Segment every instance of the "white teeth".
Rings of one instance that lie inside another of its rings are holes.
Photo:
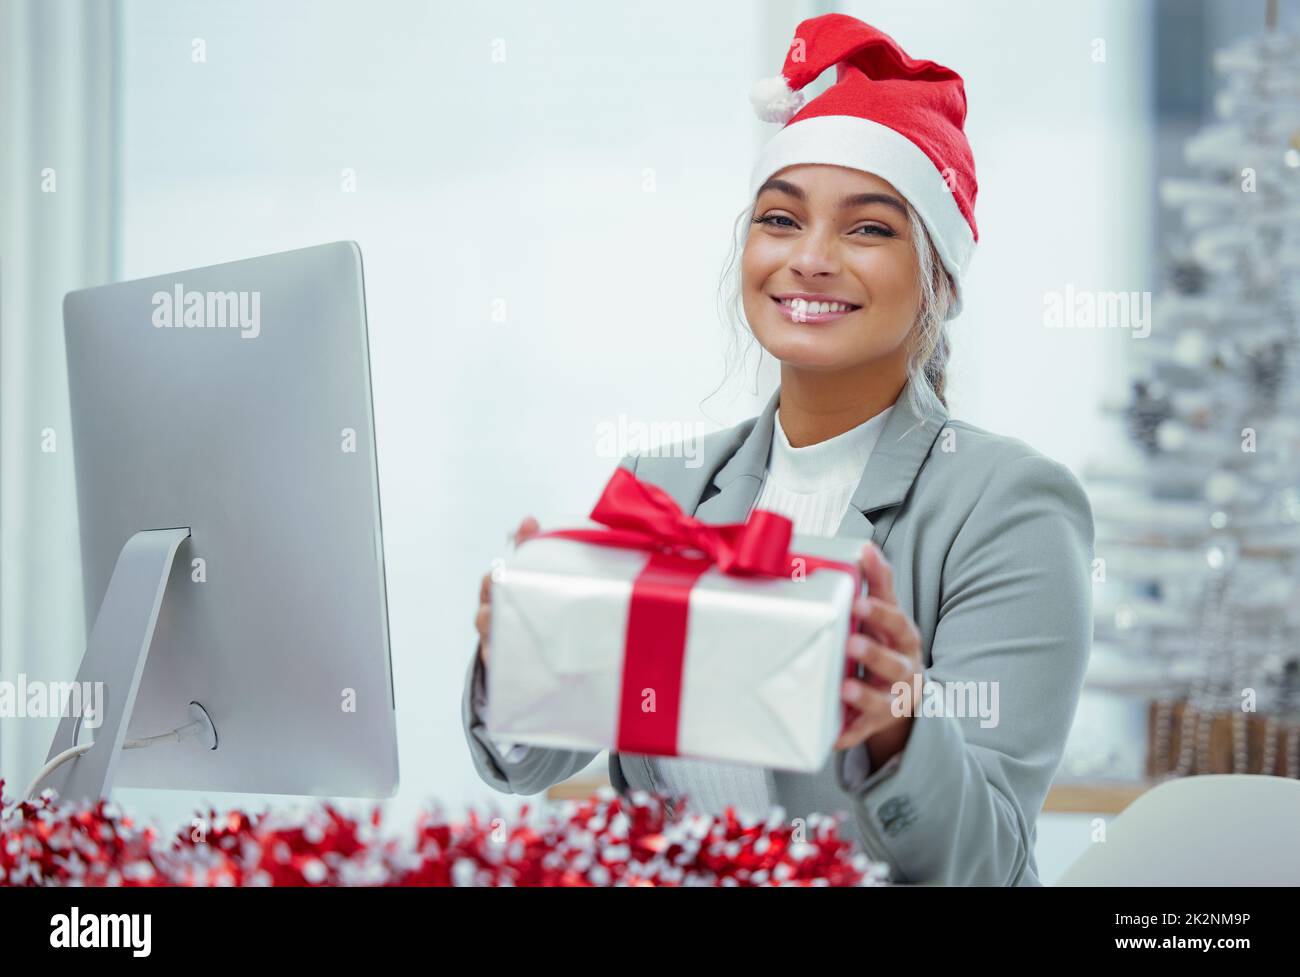
[[[808,315],[814,315],[835,312],[849,312],[852,307],[844,303],[809,301],[798,298],[794,299],[782,299],[780,303],[797,312]]]

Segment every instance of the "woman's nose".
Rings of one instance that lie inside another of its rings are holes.
[[[839,269],[839,263],[832,241],[824,234],[809,234],[801,240],[790,262],[790,269],[799,276],[806,277],[835,274]]]

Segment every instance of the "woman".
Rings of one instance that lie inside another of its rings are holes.
[[[912,60],[886,35],[848,16],[831,14],[801,23],[780,78],[756,86],[755,103],[763,117],[786,124],[764,149],[753,173],[740,272],[743,315],[758,343],[780,362],[780,385],[760,416],[704,439],[702,464],[687,469],[677,451],[623,460],[622,465],[667,491],[685,511],[711,523],[742,522],[753,508],[775,509],[793,519],[795,533],[870,538],[861,559],[869,595],[857,601],[864,632],[850,636],[845,653],[860,666],[841,691],[850,717],[827,766],[817,775],[611,752],[610,779],[620,791],[642,788],[689,799],[693,809],[735,808],[761,814],[779,803],[791,818],[850,809],[864,850],[890,864],[897,882],[1036,885],[1035,825],[1074,716],[1091,640],[1092,510],[1078,482],[1068,470],[1021,442],[949,418],[944,393],[946,323],[961,308],[961,279],[974,247],[975,170],[963,129],[967,101],[959,75],[932,62]],[[463,707],[467,738],[482,778],[501,791],[527,794],[542,790],[592,762],[593,753],[494,743],[484,731],[490,588],[485,576],[478,615],[479,649],[469,669]],[[803,106],[800,89],[835,64],[837,83]],[[517,540],[539,531],[531,517],[519,526]]]

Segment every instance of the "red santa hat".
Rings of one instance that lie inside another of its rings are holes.
[[[961,312],[963,279],[978,238],[973,209],[977,191],[973,157],[963,129],[967,106],[962,78],[953,70],[930,61],[911,59],[891,37],[851,16],[833,13],[806,20],[798,26],[781,74],[754,84],[751,99],[761,119],[784,124],[761,151],[751,176],[751,198],[774,173],[793,164],[834,164],[870,172],[895,185],[922,218],[957,292],[949,319]],[[837,68],[835,84],[807,103],[801,90],[833,65]]]

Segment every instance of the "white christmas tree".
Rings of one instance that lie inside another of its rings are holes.
[[[1183,235],[1169,256],[1169,286],[1154,300],[1150,335],[1132,342],[1131,392],[1126,402],[1106,408],[1126,429],[1128,456],[1095,461],[1085,470],[1097,524],[1095,656],[1129,663],[1110,687],[1152,699],[1153,752],[1148,766],[1156,776],[1212,772],[1265,773],[1300,778],[1300,222],[1300,37],[1275,29],[1272,9],[1268,31],[1216,53],[1213,67],[1223,80],[1214,102],[1216,120],[1187,141],[1184,158],[1193,176],[1161,181],[1162,202],[1181,211]],[[1212,758],[1211,731],[1217,743],[1229,740],[1230,766]]]

